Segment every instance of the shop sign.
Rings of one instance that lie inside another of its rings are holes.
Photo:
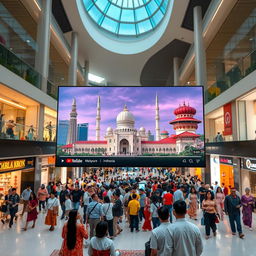
[[[34,159],[32,158],[25,158],[27,159],[22,159],[8,160],[0,161],[0,172],[12,171],[19,170],[28,169],[34,167]]]
[[[229,157],[220,157],[220,164],[234,165],[233,164],[233,158]]]
[[[232,105],[233,104],[229,103],[225,105],[224,106],[224,131],[223,135],[232,135]]]
[[[252,171],[256,171],[256,159],[247,158],[243,158],[243,162],[242,160],[243,165],[242,168],[247,169]]]

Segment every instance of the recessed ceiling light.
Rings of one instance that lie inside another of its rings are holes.
[[[88,76],[89,81],[95,82],[98,83],[102,83],[105,79],[99,76],[89,73]]]
[[[32,42],[28,39],[25,41],[28,43]]]
[[[253,38],[249,38],[249,41],[253,41]]]

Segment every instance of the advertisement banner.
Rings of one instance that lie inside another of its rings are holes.
[[[220,164],[232,165],[233,167],[233,158],[229,157],[221,157],[219,158],[220,160]]]
[[[24,158],[26,159],[22,159],[6,160],[0,161],[0,173],[3,172],[7,172],[21,170],[34,168],[34,158]]]
[[[224,106],[224,130],[223,135],[232,135],[232,105],[233,104],[229,103],[225,105]]]
[[[211,155],[210,158],[210,164],[211,184],[215,184],[216,180],[217,181],[219,185],[220,183],[220,179],[221,181],[220,174],[220,160],[218,155]]]
[[[242,168],[245,169],[252,171],[256,171],[256,159],[254,158],[243,158],[241,162]]]

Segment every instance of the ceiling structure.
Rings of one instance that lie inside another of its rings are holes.
[[[189,47],[193,42],[193,32],[186,28],[182,27],[189,7],[194,0],[180,0],[178,1],[170,0],[165,17],[159,26],[153,31],[144,36],[138,37],[134,39],[126,39],[116,38],[98,27],[89,15],[81,15],[82,11],[85,12],[84,7],[81,11],[83,4],[83,0],[62,0],[64,10],[73,30],[78,32],[79,38],[79,60],[82,66],[86,59],[89,64],[89,72],[105,78],[109,85],[160,85],[168,83],[172,84],[172,57],[179,57],[184,58]],[[65,36],[70,41],[70,33],[66,33]],[[133,53],[132,49],[137,49]]]

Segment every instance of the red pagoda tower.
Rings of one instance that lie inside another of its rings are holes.
[[[176,139],[176,143],[177,151],[179,152],[183,151],[186,145],[195,145],[196,143],[196,139],[200,137],[200,135],[196,134],[196,131],[198,127],[198,124],[202,122],[201,121],[194,118],[194,116],[196,113],[196,109],[190,106],[185,104],[185,102],[184,101],[183,105],[174,110],[174,114],[176,115],[176,119],[172,121],[169,122],[169,124],[173,125],[173,129],[175,130],[176,134],[174,137]]]

